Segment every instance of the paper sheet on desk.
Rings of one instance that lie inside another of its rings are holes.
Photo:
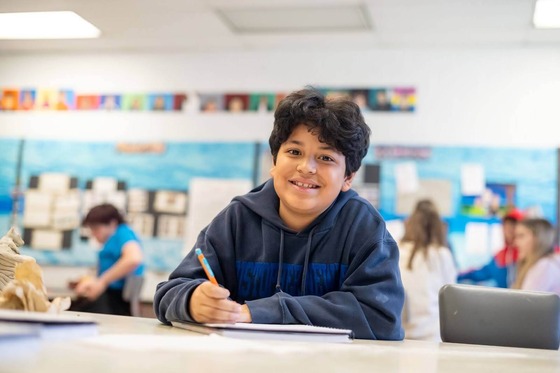
[[[252,341],[229,338],[216,335],[192,336],[133,334],[108,334],[86,339],[79,342],[95,347],[105,348],[113,350],[120,350],[149,352],[160,351],[180,352],[218,351],[225,353],[231,352],[235,353],[248,351],[279,354],[287,354],[300,353],[308,351],[323,351],[327,352],[336,351],[344,351],[350,348],[355,352],[361,349],[371,351],[363,346],[357,346],[340,344],[292,342],[266,341]]]

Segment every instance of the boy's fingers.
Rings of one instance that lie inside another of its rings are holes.
[[[239,317],[239,312],[230,312],[210,307],[202,304],[199,310],[200,314],[199,315],[199,319],[203,322],[209,322],[230,323],[234,323]]]
[[[229,290],[226,289],[219,286],[217,286],[209,282],[205,282],[200,285],[199,285],[201,292],[205,295],[210,298],[219,299],[226,299],[228,298],[230,294]]]
[[[188,305],[190,314],[195,321],[208,323],[210,322],[233,323],[239,319],[241,311],[241,305],[231,300],[227,299],[230,294],[228,290],[215,285],[208,282],[204,282],[195,289]]]
[[[241,313],[241,306],[235,302],[228,300],[222,300],[216,301],[211,298],[207,298],[206,300],[202,300],[200,303],[201,306],[204,306],[209,308],[232,313]]]

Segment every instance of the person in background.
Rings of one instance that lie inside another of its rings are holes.
[[[451,252],[446,243],[446,228],[433,202],[429,200],[421,200],[417,204],[415,209],[405,224],[405,233],[399,245],[400,251],[399,265],[405,293],[405,306],[403,310],[403,324],[405,331],[405,338],[410,339],[431,340],[440,341],[439,322],[439,310],[438,297],[440,288],[445,285],[456,282],[457,273]]]
[[[540,218],[522,220],[515,229],[515,242],[519,251],[519,256],[517,273],[517,277],[512,288],[517,289],[552,292],[560,295],[560,254],[555,253],[554,241],[555,237],[555,233],[554,228],[551,223],[544,219]]]
[[[126,223],[117,208],[110,204],[103,204],[90,209],[82,224],[89,228],[93,237],[103,246],[99,253],[99,259],[97,277],[87,277],[78,282],[74,290],[78,297],[78,301],[72,305],[70,310],[120,315],[130,315],[130,304],[123,299],[122,295],[126,276],[131,274],[142,275],[144,270],[143,261],[143,255],[140,241],[136,235]]]
[[[496,286],[502,288],[508,288],[513,284],[515,275],[515,268],[518,258],[518,251],[514,241],[514,234],[517,223],[523,218],[523,214],[517,208],[511,208],[505,215],[502,220],[504,243],[504,248],[497,253],[488,264],[479,269],[467,271],[458,276],[458,282],[473,282],[494,281]]]

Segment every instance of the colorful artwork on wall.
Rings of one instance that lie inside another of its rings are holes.
[[[117,93],[103,93],[75,92],[69,89],[52,89],[6,88],[0,90],[0,111],[29,110],[57,110],[64,111],[69,110],[144,111],[159,111],[168,112],[184,110],[186,101],[188,97],[186,93],[177,92]],[[329,99],[343,97],[353,100],[364,112],[371,111],[391,112],[395,113],[412,112],[416,111],[416,89],[412,87],[377,87],[331,88],[320,87],[319,90]],[[202,113],[221,112],[228,112],[232,113],[249,112],[264,113],[274,111],[278,104],[287,94],[286,92],[196,92],[199,103],[198,111]]]

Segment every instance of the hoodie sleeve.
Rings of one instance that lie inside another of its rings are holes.
[[[205,273],[193,249],[191,250],[176,269],[171,273],[169,280],[158,284],[154,298],[154,310],[158,319],[165,324],[174,321],[194,321],[191,317],[188,310],[189,300],[197,286],[207,280]],[[230,252],[217,249],[212,238],[214,232],[220,232],[221,242],[231,242],[231,231],[228,227],[228,223],[231,219],[231,211],[227,207],[199,235],[195,247],[201,249],[209,263],[219,283],[226,285],[232,282],[231,276],[224,276],[224,266],[228,266]],[[217,252],[222,253],[219,259]]]
[[[355,250],[344,279],[340,289],[321,296],[291,296],[285,293],[278,293],[270,297],[247,302],[254,323],[305,324],[349,329],[353,330],[355,337],[365,339],[402,340],[404,336],[401,326],[401,315],[404,299],[404,292],[398,266],[398,247],[386,230],[384,222],[380,221],[375,232],[367,231],[366,234],[378,239],[369,239]]]

